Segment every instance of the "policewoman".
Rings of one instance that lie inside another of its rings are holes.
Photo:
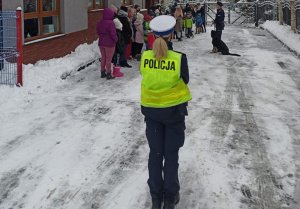
[[[175,17],[163,15],[154,18],[150,23],[150,27],[153,31],[156,37],[152,50],[144,51],[141,60],[140,69],[142,77],[141,88],[141,109],[142,113],[145,117],[146,127],[146,135],[150,149],[148,165],[149,175],[148,183],[152,200],[152,209],[161,209],[163,204],[163,209],[174,209],[179,200],[179,192],[180,188],[178,174],[178,157],[179,149],[183,146],[185,137],[185,116],[187,116],[187,104],[192,98],[187,84],[189,81],[189,70],[186,55],[172,50],[172,43],[169,41],[174,29],[176,22]]]

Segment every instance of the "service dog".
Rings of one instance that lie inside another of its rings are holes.
[[[214,53],[221,52],[223,56],[224,55],[238,56],[242,56],[238,54],[233,54],[229,52],[229,49],[225,43],[218,37],[216,37],[216,31],[212,30],[211,33],[212,42],[213,48],[212,53]]]

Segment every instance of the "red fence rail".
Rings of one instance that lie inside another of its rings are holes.
[[[22,12],[20,7],[15,11],[4,11],[0,12],[0,84],[11,85],[23,86],[22,69],[23,56],[22,53]]]

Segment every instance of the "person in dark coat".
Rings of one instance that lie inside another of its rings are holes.
[[[115,66],[120,66],[119,60],[121,56],[121,54],[123,54],[125,50],[125,43],[122,32],[123,26],[119,19],[117,18],[116,18],[113,20],[116,27],[116,30],[118,38],[118,42],[116,44],[115,52],[113,58],[114,67]]]
[[[177,5],[176,1],[172,6],[170,10],[171,15],[173,16],[174,12],[175,13]]]
[[[216,30],[217,34],[216,32],[216,37],[218,37],[221,41],[222,32],[224,29],[225,24],[224,26],[225,13],[222,7],[223,7],[223,4],[221,2],[217,2],[217,11],[216,16],[214,22]]]
[[[148,8],[148,13],[153,19],[155,16],[155,14],[152,7],[149,9]]]
[[[189,3],[187,3],[184,10],[184,14],[188,14],[186,13],[191,12],[192,14],[192,9]]]
[[[131,38],[132,40],[133,34],[132,27],[130,21],[128,17],[128,8],[124,6],[122,6],[121,5],[120,10],[118,13],[118,18],[122,24],[123,26],[122,33],[125,44],[125,49],[126,49],[128,44],[130,44]],[[127,67],[131,68],[132,66],[129,65],[126,59],[125,54],[125,50],[123,54],[121,54],[120,61],[120,66],[123,67]]]

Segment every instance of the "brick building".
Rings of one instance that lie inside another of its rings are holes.
[[[20,5],[23,9],[23,16],[24,22],[23,26],[24,58],[24,64],[33,63],[39,60],[45,60],[63,56],[71,52],[79,45],[83,43],[90,43],[97,39],[96,28],[96,23],[102,16],[103,7],[104,8],[113,4],[117,6],[124,4],[128,5],[133,4],[133,0],[124,0],[120,1],[114,0],[0,0],[0,5],[3,11],[8,10],[14,10]],[[135,0],[135,3],[145,7],[145,0]]]

